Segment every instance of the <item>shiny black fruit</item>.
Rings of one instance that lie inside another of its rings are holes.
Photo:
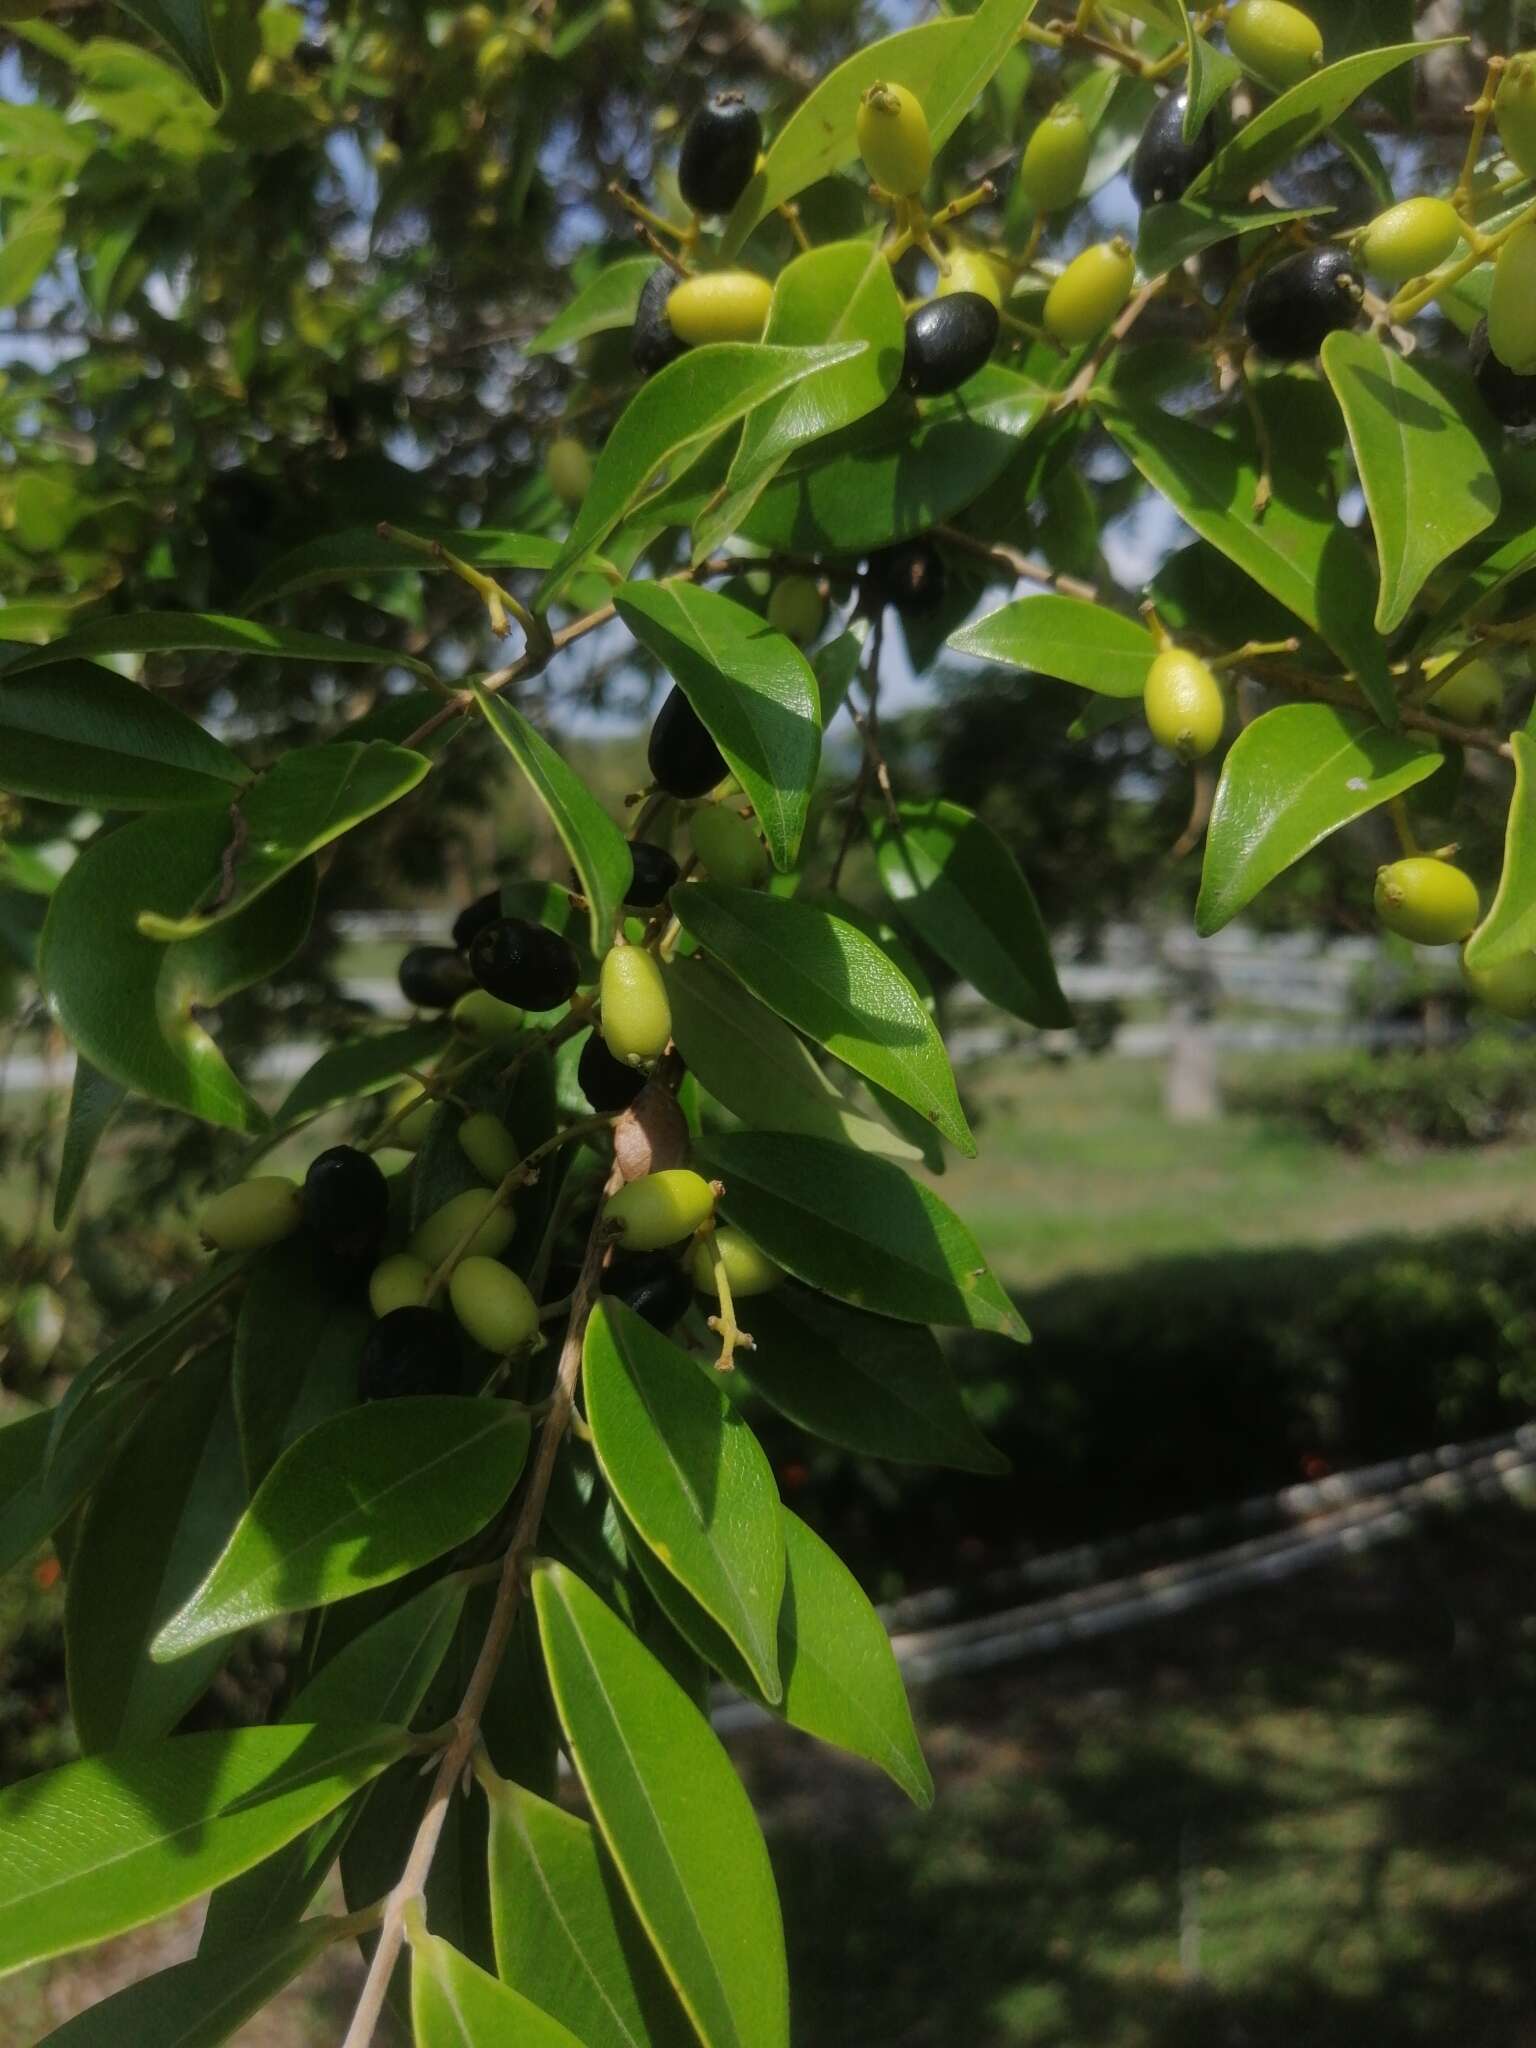
[[[337,1258],[350,1262],[374,1258],[384,1234],[389,1210],[389,1186],[375,1158],[351,1146],[341,1144],[322,1153],[310,1165],[301,1191],[305,1227]]]
[[[659,1331],[671,1330],[687,1311],[692,1298],[692,1282],[685,1268],[665,1251],[640,1254],[615,1255],[603,1277],[603,1291],[622,1301]]]
[[[578,957],[566,938],[538,924],[520,918],[500,918],[480,931],[470,948],[469,964],[480,986],[501,1001],[531,1011],[546,1011],[567,1003],[581,979]]]
[[[409,1306],[394,1310],[374,1324],[363,1347],[359,1369],[359,1393],[363,1400],[374,1400],[456,1393],[461,1383],[461,1356],[456,1325],[444,1314],[433,1308]]]
[[[753,174],[763,139],[760,118],[737,91],[719,91],[692,117],[684,137],[677,172],[679,190],[686,203],[700,215],[724,215],[733,208]]]
[[[648,747],[648,765],[657,787],[677,798],[696,798],[711,789],[727,773],[725,759],[684,693],[674,685],[664,701],[652,727]]]
[[[932,300],[917,308],[906,320],[902,382],[917,395],[939,395],[954,390],[975,374],[989,359],[999,331],[1000,317],[997,306],[980,293],[961,291]]]
[[[1486,320],[1480,320],[1471,337],[1470,352],[1475,382],[1484,402],[1495,419],[1506,428],[1527,429],[1536,426],[1536,375],[1516,373],[1501,362],[1491,349]]]
[[[653,908],[661,904],[679,878],[680,870],[676,859],[664,849],[650,842],[632,842],[633,876],[624,900],[628,905],[638,908]]]
[[[1295,361],[1313,357],[1328,334],[1355,325],[1365,286],[1348,252],[1337,244],[1302,252],[1278,262],[1260,276],[1249,290],[1244,319],[1250,340],[1261,353],[1277,361]]]
[[[1178,200],[1201,170],[1210,162],[1214,153],[1213,122],[1209,115],[1191,140],[1185,140],[1182,128],[1189,95],[1183,91],[1169,94],[1162,99],[1145,126],[1130,165],[1129,178],[1133,194],[1141,208]]]
[[[584,1046],[578,1063],[577,1081],[591,1108],[598,1113],[615,1112],[628,1108],[644,1087],[648,1077],[643,1068],[626,1064],[613,1054],[600,1034],[594,1029]]]
[[[446,1009],[474,985],[474,978],[464,960],[455,948],[438,946],[417,946],[403,956],[398,969],[399,986],[406,999],[415,1007],[427,1009]]]
[[[631,356],[636,369],[648,378],[685,352],[687,345],[675,333],[666,315],[666,302],[677,280],[677,274],[667,265],[660,263],[642,288],[631,332]]]
[[[451,936],[453,947],[466,952],[478,934],[502,915],[499,890],[492,890],[474,900],[460,911],[452,927]]]
[[[943,561],[930,541],[920,537],[871,554],[866,569],[866,590],[878,606],[890,605],[905,617],[919,617],[933,613],[944,603],[946,579]]]

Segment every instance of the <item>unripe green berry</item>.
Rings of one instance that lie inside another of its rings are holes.
[[[456,1002],[451,1013],[451,1021],[455,1031],[474,1042],[487,1046],[509,1042],[521,1035],[526,1015],[519,1007],[505,1002],[483,990],[472,990]]]
[[[1495,118],[1499,139],[1505,153],[1525,176],[1536,176],[1536,58],[1528,52],[1510,58],[1506,65],[1496,99]]]
[[[538,1333],[539,1308],[523,1279],[490,1257],[472,1256],[459,1262],[448,1282],[450,1303],[461,1326],[475,1342],[499,1356],[526,1347]]]
[[[697,1240],[689,1255],[689,1268],[696,1290],[713,1295],[718,1294],[714,1257],[711,1252],[711,1242],[717,1248],[734,1300],[769,1292],[781,1282],[784,1274],[748,1237],[730,1226],[722,1226]]]
[[[302,1196],[296,1183],[287,1176],[258,1176],[225,1189],[204,1205],[199,1218],[200,1232],[206,1242],[217,1249],[229,1251],[257,1250],[283,1240],[297,1228],[302,1218]]]
[[[28,1364],[33,1370],[40,1371],[49,1364],[64,1334],[65,1321],[63,1305],[54,1290],[44,1282],[36,1282],[23,1289],[15,1304],[13,1326]]]
[[[562,503],[573,508],[582,502],[591,483],[592,471],[591,459],[584,445],[572,436],[561,436],[552,443],[546,455],[545,476],[550,489]]]
[[[808,644],[816,639],[824,623],[826,606],[817,582],[806,575],[789,575],[776,582],[770,594],[767,609],[768,624],[798,644]]]
[[[760,341],[772,298],[772,287],[765,278],[743,269],[700,274],[686,279],[673,288],[666,301],[666,317],[678,339],[689,345],[727,341]]]
[[[1204,661],[1187,649],[1169,648],[1158,654],[1150,665],[1144,689],[1144,711],[1153,739],[1186,762],[1205,756],[1219,743],[1225,721],[1225,701],[1215,675]]]
[[[1278,93],[1300,82],[1320,66],[1323,56],[1323,38],[1315,22],[1303,11],[1289,4],[1289,0],[1240,0],[1227,17],[1225,24],[1228,43],[1242,65]]]
[[[948,274],[940,279],[937,294],[941,297],[964,293],[975,294],[985,298],[996,308],[1001,309],[1004,296],[1004,280],[998,266],[990,257],[980,251],[964,250],[950,256]]]
[[[657,1251],[691,1236],[714,1212],[714,1193],[709,1183],[691,1169],[673,1168],[647,1175],[626,1184],[609,1197],[604,1213],[609,1221],[621,1227],[621,1241],[625,1252]]]
[[[770,863],[755,822],[742,816],[737,800],[701,806],[690,819],[690,839],[697,858],[713,878],[734,886],[753,888],[767,877]]]
[[[1064,100],[1053,107],[1032,133],[1020,160],[1016,181],[1036,213],[1050,213],[1069,206],[1079,195],[1092,149],[1092,134],[1078,105]]]
[[[1491,661],[1481,657],[1463,665],[1429,700],[1431,709],[1442,716],[1469,727],[1479,728],[1496,725],[1502,711],[1504,692],[1503,679]],[[1446,655],[1424,663],[1425,673],[1431,678],[1454,659],[1454,655]]]
[[[409,1252],[435,1270],[453,1253],[468,1232],[474,1231],[460,1256],[481,1255],[494,1258],[504,1251],[514,1235],[514,1221],[511,1211],[502,1203],[493,1204],[484,1189],[470,1189],[444,1203],[418,1226],[410,1241]]]
[[[1096,340],[1123,309],[1134,283],[1134,259],[1129,244],[1121,237],[1085,249],[1068,264],[1049,291],[1042,316],[1048,332],[1065,345],[1076,346]]]
[[[1500,1015],[1523,1021],[1536,1020],[1536,952],[1525,951],[1490,968],[1471,968],[1463,960],[1463,971],[1469,989],[1480,1002]]]
[[[1453,863],[1430,856],[1408,856],[1378,869],[1374,894],[1376,913],[1389,930],[1418,944],[1430,946],[1456,943],[1466,938],[1477,924],[1480,906],[1477,889],[1471,878]]]
[[[1448,258],[1461,239],[1462,225],[1453,207],[1444,198],[1423,196],[1407,199],[1377,215],[1362,232],[1356,253],[1367,271],[1384,282],[1396,285],[1431,271]]]
[[[381,1318],[402,1307],[421,1307],[426,1305],[433,1269],[421,1258],[402,1252],[387,1257],[375,1267],[369,1279],[369,1302],[375,1316]]]
[[[1488,340],[1494,356],[1509,369],[1522,376],[1536,372],[1536,220],[1519,226],[1498,251],[1487,313]]]
[[[497,1184],[519,1165],[520,1153],[512,1135],[498,1117],[486,1112],[479,1112],[466,1117],[458,1128],[457,1136],[460,1147],[469,1161],[488,1183]]]
[[[661,969],[654,955],[640,946],[616,945],[605,955],[600,976],[601,1027],[604,1045],[614,1058],[630,1066],[655,1060],[665,1049],[671,1035],[671,1012]]]
[[[425,1141],[437,1108],[436,1100],[413,1082],[408,1082],[395,1092],[390,1101],[389,1114],[393,1116],[405,1110],[400,1122],[393,1127],[391,1135],[395,1143],[406,1149],[414,1151]],[[406,1104],[414,1105],[407,1110]]]
[[[875,82],[865,91],[859,105],[855,125],[858,148],[871,180],[882,191],[896,198],[919,193],[932,165],[932,144],[926,114],[919,99],[906,87],[890,82]]]

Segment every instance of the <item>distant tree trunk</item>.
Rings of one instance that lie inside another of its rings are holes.
[[[1204,971],[1175,969],[1176,989],[1168,1010],[1170,1041],[1164,1080],[1164,1111],[1171,1122],[1183,1124],[1210,1123],[1221,1115],[1217,1053],[1210,1027],[1215,986]]]

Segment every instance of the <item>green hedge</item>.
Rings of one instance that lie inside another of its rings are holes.
[[[1230,1106],[1280,1122],[1297,1124],[1326,1140],[1360,1151],[1407,1143],[1441,1146],[1479,1145],[1530,1133],[1536,1126],[1536,1042],[1488,1032],[1443,1050],[1397,1052],[1382,1056],[1359,1052],[1249,1078],[1230,1090]]]

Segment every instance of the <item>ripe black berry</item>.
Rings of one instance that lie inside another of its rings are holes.
[[[1525,429],[1536,426],[1536,375],[1519,373],[1508,368],[1493,352],[1489,342],[1486,320],[1480,320],[1470,342],[1471,362],[1477,387],[1490,412],[1499,423],[1508,428]]]
[[[1278,262],[1257,279],[1248,293],[1244,319],[1250,340],[1261,353],[1278,361],[1302,360],[1314,356],[1329,333],[1355,325],[1365,287],[1348,251],[1336,244],[1302,252]]]
[[[726,763],[714,741],[683,692],[674,685],[664,701],[652,727],[648,747],[648,764],[656,786],[675,797],[694,798],[703,795],[726,775]]]
[[[946,580],[943,562],[936,549],[926,538],[917,538],[871,554],[866,569],[866,590],[877,606],[892,605],[902,616],[919,617],[933,613],[943,604]]]
[[[631,332],[631,356],[636,369],[648,378],[685,352],[687,345],[675,333],[666,315],[666,302],[677,280],[676,274],[668,265],[660,264],[647,280],[641,292]]]
[[[501,916],[500,891],[492,890],[474,900],[460,911],[453,924],[451,934],[453,946],[462,952],[467,951],[478,934]]]
[[[374,1258],[384,1233],[389,1209],[389,1186],[375,1158],[351,1146],[339,1145],[320,1154],[309,1167],[302,1189],[304,1224],[335,1257],[350,1262]]]
[[[753,175],[763,139],[759,116],[735,90],[717,92],[693,117],[685,134],[678,165],[678,187],[685,202],[700,215],[722,215],[731,211]]]
[[[622,1301],[659,1331],[670,1331],[682,1317],[692,1301],[692,1282],[683,1265],[663,1251],[634,1254],[616,1254],[603,1277],[603,1291]]]
[[[470,966],[480,986],[501,1001],[534,1011],[550,1010],[568,1002],[580,980],[579,958],[567,940],[547,928],[520,918],[500,918],[477,934],[469,953]]]
[[[1130,165],[1130,186],[1140,208],[1178,200],[1199,172],[1210,162],[1214,153],[1213,121],[1209,115],[1191,140],[1184,140],[1183,122],[1188,100],[1187,92],[1168,93],[1159,103],[1145,126]]]
[[[402,958],[398,971],[399,985],[408,1002],[419,1009],[446,1009],[474,985],[474,978],[461,955],[453,947],[419,946],[409,950]]]
[[[934,299],[916,309],[906,320],[902,382],[917,395],[939,395],[954,390],[976,373],[989,359],[999,331],[1000,318],[997,306],[980,293],[962,291]]]
[[[642,1068],[624,1063],[611,1052],[602,1036],[594,1029],[583,1048],[578,1064],[577,1081],[591,1108],[600,1113],[621,1111],[632,1103],[646,1083],[647,1075]]]
[[[668,851],[650,842],[637,841],[632,843],[633,876],[624,901],[635,908],[653,908],[661,903],[678,880],[680,872],[678,863]]]
[[[408,1306],[396,1309],[374,1324],[363,1347],[359,1368],[359,1392],[362,1399],[373,1400],[457,1393],[461,1382],[461,1356],[457,1329],[447,1316],[433,1308]]]

